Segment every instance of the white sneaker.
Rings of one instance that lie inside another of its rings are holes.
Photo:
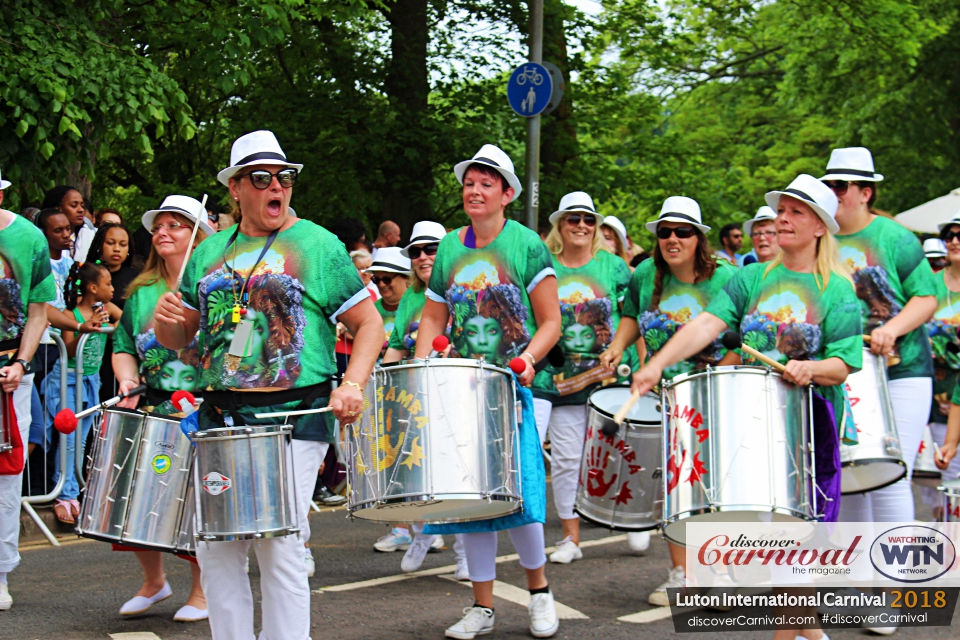
[[[0,611],[8,610],[12,607],[13,601],[12,597],[9,592],[7,583],[0,583]]]
[[[572,561],[582,559],[582,552],[578,545],[574,543],[572,537],[568,536],[558,544],[558,548],[549,557],[550,562],[555,563],[568,564]]]
[[[476,606],[465,608],[463,611],[465,615],[459,622],[445,630],[445,636],[449,638],[454,638],[460,640],[471,640],[477,636],[492,633],[494,626],[495,618],[493,610],[484,607]]]
[[[627,538],[629,549],[635,553],[642,553],[648,550],[650,543],[650,531],[644,531],[642,532],[631,532],[627,534]]]
[[[245,573],[249,574],[250,566],[250,560],[248,555],[245,560]]]
[[[390,533],[378,539],[374,546],[375,550],[381,552],[394,552],[398,550],[407,550],[412,542],[408,529],[396,527]]]
[[[430,546],[428,550],[429,553],[439,553],[443,551],[444,545],[444,541],[441,535],[435,535],[433,543]]]
[[[466,557],[457,558],[457,563],[455,573],[455,579],[459,581],[469,581],[469,571],[467,562]]]
[[[530,617],[530,631],[531,635],[537,638],[548,638],[553,636],[557,633],[559,626],[559,619],[556,612],[554,599],[552,593],[539,593],[531,596],[531,600],[528,606],[528,610]]]
[[[655,606],[670,606],[669,597],[666,590],[669,588],[681,588],[686,586],[685,573],[682,566],[672,568],[668,575],[668,579],[657,588],[648,598],[648,603]]]
[[[308,578],[312,578],[314,576],[316,567],[315,562],[311,551],[308,547],[305,552],[304,560]]]
[[[436,537],[431,535],[417,534],[404,555],[401,564],[401,571],[409,573],[419,569],[426,555],[433,544]]]
[[[167,581],[158,593],[151,597],[137,596],[127,601],[121,608],[119,612],[121,616],[132,616],[141,614],[147,611],[155,604],[168,598],[172,595],[172,589]]]
[[[862,628],[878,635],[889,636],[895,634],[898,629],[898,625],[886,626],[869,626],[863,623]],[[888,606],[882,611],[886,612],[888,616],[897,614],[897,611]]]

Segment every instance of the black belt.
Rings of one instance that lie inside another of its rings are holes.
[[[256,408],[284,404],[295,401],[300,401],[297,409],[308,409],[317,399],[329,396],[332,391],[332,385],[330,381],[298,388],[266,392],[223,390],[203,391],[204,404],[230,413],[236,425],[245,424],[238,410],[244,407]]]
[[[146,391],[142,394],[148,406],[157,406],[166,401],[172,400],[173,392],[166,391],[154,388],[148,386]],[[198,391],[190,393],[197,399],[205,396],[201,392]]]

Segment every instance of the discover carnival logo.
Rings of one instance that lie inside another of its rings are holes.
[[[755,565],[789,567],[794,567],[806,574],[832,575],[841,574],[849,574],[849,568],[860,554],[856,550],[862,536],[856,536],[846,549],[840,548],[830,548],[824,549],[803,547],[801,541],[790,538],[780,538],[776,536],[752,538],[741,533],[736,538],[723,534],[710,537],[701,547],[696,556],[701,566],[744,566]]]
[[[905,583],[920,583],[935,580],[948,572],[956,560],[956,549],[950,538],[940,531],[929,527],[916,525],[894,527],[876,538],[871,546],[869,557],[875,569],[884,576],[892,580]]]

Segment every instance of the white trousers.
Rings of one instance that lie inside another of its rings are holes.
[[[537,426],[542,445],[545,439],[545,434],[549,434],[551,445],[551,479],[555,504],[560,518],[566,520],[578,518],[573,510],[579,479],[587,422],[587,412],[586,405],[553,406],[550,402],[534,398],[534,409]]]
[[[12,572],[21,563],[18,550],[21,504],[22,472],[21,474],[0,476],[0,573]],[[27,453],[28,438],[31,421],[31,390],[34,374],[28,374],[23,377],[19,386],[12,396],[25,458]]]
[[[907,471],[906,477],[884,488],[861,494],[843,495],[838,520],[845,522],[912,522],[915,518],[915,505],[909,480],[911,476],[930,411],[932,399],[932,378],[906,378],[888,382],[896,425]]]
[[[467,560],[470,580],[474,582],[486,582],[496,579],[496,561],[498,541],[497,532],[462,533],[462,541]],[[533,523],[507,530],[519,557],[519,564],[526,569],[538,569],[546,563],[543,524]]]
[[[310,624],[310,590],[304,562],[304,544],[310,537],[309,508],[320,466],[326,454],[328,443],[292,440],[290,451],[293,462],[293,480],[296,492],[298,525],[301,530],[299,537],[295,535],[256,541],[198,543],[197,556],[201,569],[201,582],[208,599],[209,622],[214,640],[254,639],[253,622],[253,598],[245,565],[251,545],[256,553],[260,572],[262,627],[258,640],[309,640]]]
[[[938,507],[942,505],[943,501],[943,493],[932,487],[924,486],[920,488],[924,503],[932,507]],[[947,424],[934,422],[929,424],[933,440],[940,446],[944,445],[947,429]],[[960,456],[955,456],[951,461],[946,471],[942,471],[942,480],[950,480],[960,477]]]

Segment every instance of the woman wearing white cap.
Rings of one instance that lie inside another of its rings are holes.
[[[834,235],[838,227],[834,217],[838,201],[833,193],[815,178],[804,174],[795,179],[785,190],[766,193],[767,203],[778,213],[776,223],[781,252],[772,262],[742,267],[715,296],[703,313],[686,325],[634,376],[633,390],[646,395],[671,367],[707,347],[728,327],[739,330],[746,344],[785,364],[784,380],[800,386],[815,383],[818,392],[836,408],[834,425],[815,424],[818,453],[831,448],[836,455],[826,455],[823,465],[818,458],[816,473],[818,488],[829,500],[825,520],[835,520],[840,494],[840,481],[838,433],[844,405],[842,386],[848,375],[862,366],[862,342],[859,306],[849,274],[840,262]],[[817,640],[825,635],[817,628],[801,632],[808,640]],[[780,630],[775,637],[794,639],[797,630]]]
[[[888,367],[889,388],[897,430],[907,469],[907,477],[891,485],[863,494],[844,496],[841,520],[855,522],[911,521],[915,518],[913,495],[909,482],[925,425],[929,417],[932,394],[933,363],[925,324],[936,310],[936,286],[932,271],[915,236],[894,220],[872,214],[871,208],[876,199],[877,184],[884,177],[874,172],[874,162],[868,149],[857,147],[833,150],[822,181],[838,196],[837,223],[841,258],[853,274],[857,294],[860,299],[865,333],[870,335],[870,350],[877,355],[899,352],[900,362]]]
[[[765,263],[773,260],[779,251],[775,224],[776,214],[769,206],[761,206],[754,218],[743,223],[744,234],[751,239],[754,248],[744,257],[743,266],[757,262]]]
[[[410,258],[403,254],[403,250],[397,247],[387,247],[378,249],[374,252],[372,264],[365,271],[372,275],[372,282],[378,289],[380,297],[374,304],[383,321],[385,333],[387,338],[393,333],[395,319],[401,300],[408,288],[411,266]],[[387,350],[387,341],[385,341],[381,353],[381,359]]]
[[[616,216],[603,216],[600,229],[604,239],[610,251],[621,258],[629,267],[631,260],[628,248],[628,241],[626,229],[622,222]]]
[[[690,198],[674,195],[664,201],[658,219],[647,224],[646,228],[658,237],[652,258],[640,264],[634,272],[625,298],[620,326],[610,347],[601,357],[606,366],[616,367],[625,349],[643,336],[647,359],[653,357],[686,322],[696,317],[720,291],[736,271],[729,263],[716,258],[705,235],[711,228],[703,224],[698,203]],[[665,376],[670,377],[708,365],[733,364],[740,363],[736,353],[725,351],[718,341],[714,341],[698,354],[667,369]],[[668,542],[671,559],[671,569],[666,580],[647,598],[652,605],[665,606],[669,605],[666,588],[683,587],[685,578],[685,550],[681,547]],[[649,533],[632,534],[631,546],[637,549],[649,545]],[[636,541],[642,535],[644,540]]]
[[[930,264],[932,270],[935,274],[941,271],[951,263],[947,258],[948,253],[945,243],[939,238],[929,238],[923,241],[923,248],[924,254]]]
[[[482,358],[502,368],[519,356],[527,366],[518,378],[521,385],[531,385],[535,374],[534,365],[545,358],[560,337],[560,315],[555,274],[549,252],[536,233],[505,217],[505,208],[521,191],[510,158],[496,146],[484,145],[472,159],[457,164],[453,172],[461,183],[464,209],[472,224],[444,237],[439,246],[418,333],[415,357],[429,356],[433,339],[442,333],[451,319],[452,353],[459,357]],[[466,533],[464,540],[475,601],[461,621],[446,630],[447,637],[468,639],[493,631],[493,584],[496,576],[497,530],[508,530],[526,573],[530,594],[530,633],[536,637],[552,637],[560,625],[544,571],[545,472],[529,391],[519,386],[516,391],[524,406],[524,418],[520,424],[523,510],[508,517],[456,525],[428,526],[424,533]]]
[[[198,329],[204,402],[196,414],[200,430],[222,427],[228,421],[235,425],[283,423],[281,419],[257,420],[254,414],[331,406],[332,411],[295,417],[291,450],[294,459],[299,535],[257,540],[213,542],[197,545],[204,592],[216,595],[207,602],[213,639],[254,638],[253,598],[244,564],[251,546],[257,555],[261,578],[263,638],[308,639],[310,631],[310,592],[303,544],[311,536],[307,509],[327,447],[334,437],[334,419],[350,425],[362,409],[363,390],[384,340],[383,324],[343,246],[333,234],[306,219],[289,217],[289,202],[302,165],[289,162],[272,132],[258,131],[239,137],[232,146],[230,166],[217,175],[238,205],[239,225],[231,232],[214,234],[197,247],[188,264],[179,295],[167,292],[159,300],[155,314],[155,333],[163,346],[179,351],[192,341]],[[352,356],[339,386],[331,391],[331,380],[336,374],[334,347],[338,320],[355,336]]]
[[[551,472],[554,500],[562,525],[564,538],[550,557],[550,562],[566,564],[581,558],[579,520],[573,510],[578,483],[587,422],[586,402],[591,391],[600,386],[601,378],[613,377],[611,373],[598,377],[599,355],[609,344],[620,321],[620,308],[631,274],[624,261],[611,253],[598,229],[605,219],[595,209],[591,197],[583,192],[572,192],[563,196],[558,210],[549,216],[552,227],[546,239],[547,247],[553,255],[553,266],[556,272],[562,322],[560,345],[565,357],[564,365],[559,368],[548,366],[536,376],[533,387],[535,413],[541,441],[549,434],[551,445]]]
[[[125,294],[127,301],[113,338],[114,346],[112,366],[122,394],[144,383],[148,386],[142,410],[167,416],[182,411],[170,402],[172,392],[179,390],[197,392],[200,380],[200,359],[195,338],[183,349],[175,351],[164,348],[157,340],[154,329],[154,310],[160,297],[174,288],[180,268],[189,248],[193,226],[201,209],[201,202],[187,196],[174,195],[166,197],[158,209],[147,211],[142,218],[143,227],[151,233],[152,247],[144,269],[133,281]],[[144,571],[144,582],[137,594],[120,608],[120,614],[126,616],[141,615],[154,604],[171,596],[172,591],[164,576],[162,554],[157,551],[145,551],[114,544],[114,550],[134,551]],[[200,570],[194,558],[182,556],[192,563],[193,584],[186,604],[173,617],[179,621],[196,621],[208,618],[205,596],[201,587]],[[206,221],[205,211],[193,247],[214,232]],[[122,400],[118,406],[129,409],[136,409],[141,400],[141,395]]]

